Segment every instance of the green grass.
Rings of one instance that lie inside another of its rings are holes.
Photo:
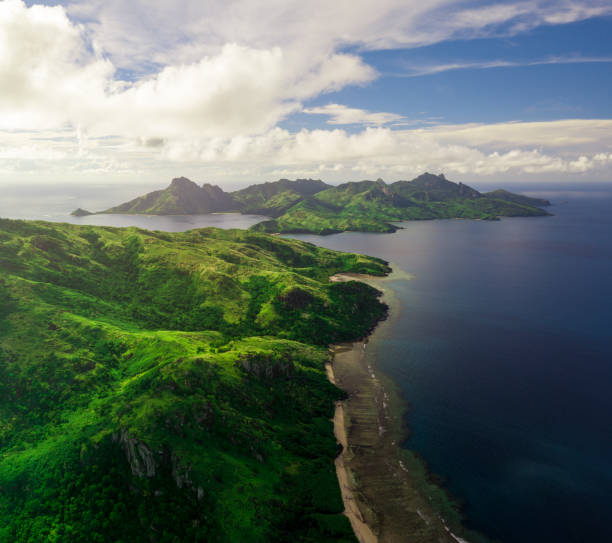
[[[336,445],[332,430],[333,402],[342,394],[325,379],[326,344],[363,336],[386,311],[374,290],[360,283],[329,284],[328,276],[341,271],[383,274],[389,270],[381,260],[317,248],[310,244],[252,232],[206,229],[174,234],[138,230],[0,220],[0,540],[20,542],[141,541],[355,541],[347,519],[340,514],[343,508],[333,466]]]
[[[258,184],[231,193],[232,197],[243,213],[253,213],[276,217],[281,215],[304,198],[312,195],[330,186],[318,180],[300,179],[293,181],[283,179],[275,182]]]
[[[272,233],[303,233],[328,234],[345,231],[380,232],[393,232],[397,228],[391,223],[399,221],[455,218],[495,220],[502,216],[540,216],[548,214],[534,205],[545,205],[545,201],[532,199],[502,191],[483,195],[466,185],[451,182],[442,177],[425,174],[412,181],[401,181],[388,185],[381,181],[367,181],[347,183],[318,192],[313,197],[304,199],[270,221],[266,221],[253,226],[253,230]]]
[[[397,229],[386,221],[390,219],[370,215],[350,209],[346,210],[318,200],[318,194],[315,198],[304,200],[292,207],[285,213],[276,219],[259,223],[253,226],[251,230],[263,232],[278,233],[311,233],[325,235],[345,231],[384,232],[392,232]]]

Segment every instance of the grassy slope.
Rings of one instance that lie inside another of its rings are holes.
[[[387,266],[377,259],[329,251],[307,244],[249,232],[206,229],[177,234],[32,222],[0,220],[0,541],[101,541],[350,541],[354,538],[344,515],[333,466],[335,446],[330,419],[339,391],[325,380],[326,343],[362,336],[385,311],[374,290],[359,283],[329,284],[326,277],[340,270],[384,274]]]
[[[241,207],[243,213],[254,213],[277,217],[283,214],[294,205],[300,202],[305,198],[314,195],[330,186],[319,180],[301,179],[294,181],[283,179],[278,181],[253,185],[231,193],[232,197]]]
[[[108,213],[148,214],[159,215],[186,214],[197,214],[223,211],[236,210],[238,206],[229,195],[217,186],[206,184],[200,186],[185,178],[175,178],[166,189],[151,192],[103,212]]]
[[[493,220],[501,216],[538,216],[548,214],[515,194],[503,193],[517,198],[494,198],[495,194],[485,197],[466,185],[453,183],[440,176],[425,174],[412,181],[402,181],[387,185],[383,182],[365,181],[340,185],[318,193],[308,202],[300,202],[275,219],[253,226],[253,230],[269,232],[307,232],[325,234],[348,230],[378,232],[390,232],[396,230],[391,221],[415,220],[445,218],[463,218]]]
[[[253,226],[252,230],[264,232],[282,232],[328,234],[344,231],[387,232],[395,231],[394,227],[377,218],[362,214],[355,214],[350,212],[345,212],[342,208],[320,201],[316,197],[303,200],[275,220],[261,222]]]
[[[242,190],[226,193],[216,186],[207,184],[200,186],[185,178],[175,178],[166,189],[155,191],[139,197],[115,207],[108,209],[104,213],[152,214],[156,215],[209,213],[219,211],[240,211],[244,213],[264,214],[272,217],[279,216],[306,197],[310,196],[330,186],[319,180],[303,179],[292,181],[284,179],[275,182],[252,185]],[[74,214],[81,214],[84,210],[75,210]]]
[[[291,207],[303,199],[302,195],[292,190],[287,190],[276,193],[274,193],[267,197],[262,193],[246,193],[235,196],[236,201],[240,203],[242,207],[243,213],[264,214],[272,217],[281,215]]]

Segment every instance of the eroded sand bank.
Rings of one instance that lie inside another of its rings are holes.
[[[463,540],[453,533],[432,503],[434,496],[428,493],[429,488],[424,482],[424,469],[420,463],[398,446],[405,435],[402,419],[406,408],[393,386],[372,364],[367,357],[367,340],[332,346],[333,362],[327,366],[328,378],[348,394],[348,399],[337,403],[334,420],[335,436],[344,449],[336,460],[336,468],[347,515],[360,542],[458,543]],[[333,276],[333,281],[362,280],[384,292],[385,279],[351,274]],[[390,307],[391,315],[399,309],[388,290],[383,299]],[[386,323],[382,323],[373,334],[379,334]]]

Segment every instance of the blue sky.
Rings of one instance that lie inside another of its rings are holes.
[[[368,103],[368,109],[389,109],[415,119],[422,112],[454,123],[473,122],[498,122],[510,120],[551,120],[570,117],[597,118],[612,116],[610,93],[612,86],[612,17],[603,17],[571,24],[541,27],[510,37],[449,41],[425,47],[410,49],[377,51],[364,54],[364,60],[375,67],[381,75],[374,85],[364,89],[351,88],[338,95],[338,102],[350,104]],[[445,65],[463,65],[467,68],[417,76],[419,72]],[[499,62],[516,65],[501,67],[478,68]],[[536,64],[555,61],[559,64]]]
[[[0,79],[10,82],[0,87],[0,183],[55,179],[123,182],[127,177],[147,181],[182,174],[201,180],[222,182],[306,176],[342,181],[364,177],[407,178],[428,169],[462,181],[612,181],[612,4],[606,0],[533,0],[490,2],[463,0],[394,0],[337,2],[284,0],[246,0],[197,2],[193,0],[94,0],[67,2],[4,0],[0,4]]]

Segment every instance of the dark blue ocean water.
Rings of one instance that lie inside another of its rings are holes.
[[[456,220],[404,223],[404,229],[392,235],[347,233],[328,237],[296,236],[334,249],[361,252],[381,257],[414,274],[416,279],[389,282],[401,305],[397,313],[367,347],[379,368],[397,383],[410,406],[408,420],[412,435],[404,445],[422,455],[433,472],[442,476],[452,494],[463,501],[468,526],[507,543],[612,542],[610,526],[612,519],[612,186],[587,190],[541,191],[554,202],[553,217],[505,219],[499,222],[460,221]]]

